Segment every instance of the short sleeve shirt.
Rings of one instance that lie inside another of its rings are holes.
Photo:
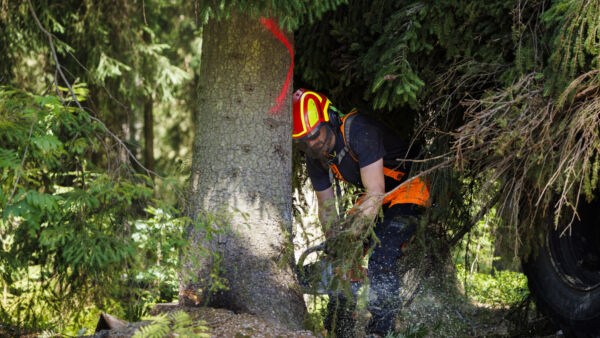
[[[357,115],[352,122],[349,136],[350,147],[356,156],[358,161],[355,161],[349,153],[347,154],[337,166],[344,180],[360,188],[364,188],[362,182],[360,174],[360,169],[373,163],[389,154],[394,154],[398,152],[397,147],[401,146],[405,149],[404,144],[395,141],[395,137],[386,137],[384,129],[374,121],[366,116],[362,115]],[[306,156],[307,170],[315,191],[323,191],[331,186],[329,178],[329,169],[318,160]],[[340,129],[335,131],[336,137],[336,142],[334,148],[335,155],[344,149],[344,140]],[[391,152],[386,149],[386,140],[390,138],[390,143],[387,147]]]

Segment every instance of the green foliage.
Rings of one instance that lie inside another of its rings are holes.
[[[9,42],[2,47],[6,54],[1,56],[6,62],[0,64],[0,74],[7,74],[0,83],[28,89],[35,93],[47,92],[56,84],[66,87],[64,79],[57,73],[47,37],[41,31],[32,16],[32,10],[37,14],[43,27],[54,35],[52,40],[57,51],[58,61],[68,81],[75,86],[83,81],[89,89],[91,100],[85,106],[104,122],[111,131],[126,141],[132,153],[137,155],[139,142],[138,123],[146,107],[159,106],[154,116],[177,118],[179,122],[191,120],[188,107],[180,104],[175,108],[161,106],[175,101],[175,97],[185,96],[183,84],[191,79],[193,72],[189,59],[199,54],[190,43],[199,36],[195,18],[184,14],[193,13],[194,4],[185,4],[179,1],[148,0],[138,3],[119,1],[110,4],[91,1],[63,1],[46,0],[27,2],[3,3],[0,12],[7,25],[5,31]],[[175,136],[183,142],[175,145],[165,142],[155,142],[165,151],[190,149],[191,141],[170,123],[171,130],[160,136],[166,138]],[[167,167],[161,162],[157,161],[161,168]],[[130,137],[124,135],[125,129],[130,133]],[[65,100],[69,101],[69,95],[66,91]],[[123,128],[123,123],[128,124],[128,128]],[[96,165],[107,165],[96,161]]]
[[[187,243],[184,230],[189,222],[186,218],[173,216],[164,210],[149,206],[146,211],[151,218],[136,220],[135,228],[131,238],[136,244],[138,253],[136,257],[139,268],[134,278],[137,283],[150,283],[156,285],[160,293],[153,295],[154,299],[149,299],[148,302],[171,301],[177,299],[178,287],[177,270],[179,266],[179,252]]]
[[[306,303],[308,312],[303,322],[303,327],[315,333],[315,334],[319,334],[323,330],[324,326],[324,321],[327,315],[327,305],[329,297],[325,295],[306,295],[310,298]]]
[[[99,146],[95,134],[103,131],[101,126],[93,123],[85,112],[78,112],[62,105],[57,97],[36,95],[4,87],[0,91],[0,101],[2,154],[10,154],[7,161],[2,161],[2,175],[0,201],[2,216],[2,250],[0,254],[0,264],[3,268],[3,280],[10,285],[28,275],[30,266],[39,266],[39,273],[32,278],[43,284],[38,285],[41,301],[66,297],[74,301],[79,289],[89,287],[90,276],[99,284],[112,279],[113,264],[124,266],[134,257],[134,249],[118,235],[124,232],[128,216],[117,206],[123,203],[131,205],[132,201],[147,199],[152,191],[143,184],[136,184],[137,177],[126,180],[110,177],[107,173],[96,172],[86,169],[91,166],[84,152],[97,150]],[[18,324],[48,322],[31,312],[21,312],[21,314],[4,320]],[[18,288],[12,292],[18,294],[23,291]],[[28,300],[21,298],[16,303],[22,302]]]
[[[421,338],[426,337],[429,335],[429,331],[425,326],[419,325],[412,325],[407,328],[401,332],[391,333],[391,332],[385,335],[384,338]]]
[[[598,70],[600,66],[598,62],[600,54],[600,2],[595,0],[577,1],[555,1],[549,9],[541,17],[552,33],[552,52],[548,61],[548,73],[551,85],[550,89],[556,89],[560,92],[566,88],[572,80],[581,74],[593,69]]]
[[[190,316],[182,310],[168,314],[160,314],[155,316],[143,318],[151,323],[140,328],[133,336],[135,338],[143,338],[164,337],[170,334],[175,336],[192,337],[210,337],[210,330],[204,321],[194,322]]]
[[[468,234],[458,244],[454,249],[454,260],[466,267],[471,273],[476,272],[487,274],[491,274],[493,269],[494,263],[496,259],[496,243],[500,243],[499,232],[499,220],[496,216],[496,210],[492,208],[483,219],[478,222]]]
[[[238,0],[229,0],[225,1],[215,0],[207,0],[199,2],[198,6],[200,10],[199,16],[205,24],[209,18],[226,19],[235,11],[248,14],[255,18],[260,16],[277,18],[281,27],[288,30],[296,28],[305,23],[311,23],[320,18],[325,12],[333,10],[341,4],[347,3],[347,0],[331,0],[319,1],[305,0],[283,1],[272,1],[262,0],[258,1]]]
[[[511,56],[506,54],[506,45],[510,43],[510,32],[502,29],[512,26],[507,13],[513,4],[502,2],[483,3],[466,1],[402,2],[380,0],[371,2],[352,2],[329,14],[309,28],[301,28],[298,32],[296,42],[299,81],[302,85],[321,90],[331,95],[335,104],[346,110],[356,106],[364,112],[379,111],[385,108],[387,118],[394,118],[398,125],[405,123],[399,115],[405,112],[407,107],[418,109],[423,99],[432,94],[432,83],[457,60],[497,63]]]
[[[465,291],[469,298],[479,303],[488,305],[501,307],[515,305],[523,301],[529,294],[529,290],[527,286],[527,279],[524,274],[507,270],[503,271],[496,271],[492,274],[476,272],[470,273],[463,264],[457,264],[458,278],[461,282]]]
[[[180,250],[186,250],[185,230],[191,223],[187,218],[176,216],[177,212],[161,201],[153,199],[153,181],[120,165],[105,170],[94,165],[92,157],[105,149],[106,162],[118,162],[106,145],[104,126],[92,120],[87,113],[63,105],[56,96],[40,96],[4,86],[0,90],[0,227],[0,268],[6,300],[0,310],[0,320],[8,325],[37,329],[52,327],[61,330],[77,330],[73,322],[98,315],[100,307],[111,309],[128,320],[136,320],[146,313],[150,304],[160,301],[171,301],[176,297]]]
[[[500,220],[496,214],[496,209],[492,209],[459,243],[454,249],[453,253],[457,274],[457,279],[461,284],[466,295],[469,299],[482,304],[501,307],[512,306],[522,302],[529,294],[526,276],[522,273],[513,271],[516,267],[512,264],[502,267],[507,270],[499,270],[495,267],[503,265],[498,255],[501,251],[502,245],[509,246],[501,241],[508,236],[502,236],[501,232],[507,230],[499,225]]]
[[[186,251],[185,230],[191,227],[207,227],[206,223],[192,223],[173,207],[186,209],[181,188],[186,165],[168,162],[191,152],[191,114],[197,103],[186,96],[195,91],[194,85],[180,86],[191,78],[199,62],[200,33],[192,15],[195,4],[161,0],[136,3],[121,1],[106,4],[89,1],[48,1],[0,3],[0,25],[3,31],[1,50],[0,81],[29,91],[3,87],[0,102],[0,228],[1,234],[0,271],[3,275],[4,301],[0,309],[0,322],[29,329],[50,327],[67,334],[75,334],[80,326],[92,328],[101,309],[131,321],[141,318],[155,302],[172,301],[176,296],[180,253]],[[149,101],[157,120],[168,121],[158,126],[158,173],[178,174],[174,179],[142,175],[138,165],[130,165],[123,146],[127,145],[134,157],[138,154],[140,114]],[[48,40],[31,16],[36,12],[43,27],[52,34],[60,66],[68,80],[59,77]],[[65,81],[69,81],[85,112],[76,109]],[[225,286],[215,265],[213,289]],[[117,143],[107,128],[126,142]],[[40,270],[38,274],[28,273],[27,265]],[[32,93],[57,93],[60,97]]]

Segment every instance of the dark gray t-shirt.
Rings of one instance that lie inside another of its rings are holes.
[[[386,128],[382,126],[370,118],[359,114],[354,119],[351,124],[349,140],[350,147],[356,156],[358,161],[355,161],[349,153],[345,156],[337,167],[344,180],[360,188],[364,188],[362,182],[360,174],[360,169],[373,163],[382,158],[387,167],[395,168],[399,165],[388,165],[395,163],[398,158],[402,159],[406,156],[407,150],[406,144],[400,140],[398,136]],[[306,156],[306,160],[308,173],[315,191],[323,191],[331,186],[329,178],[329,169],[325,167],[319,160]],[[340,128],[335,131],[336,137],[336,141],[334,149],[335,154],[339,153],[344,147],[343,137]],[[386,191],[390,190],[397,185],[400,181],[391,180],[386,177]],[[397,169],[406,173],[408,169],[406,164]]]

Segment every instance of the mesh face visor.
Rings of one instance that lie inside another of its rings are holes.
[[[322,123],[308,134],[303,137],[294,140],[294,144],[296,144],[300,150],[312,158],[323,158],[332,151],[335,144],[334,138],[334,134],[328,123]]]

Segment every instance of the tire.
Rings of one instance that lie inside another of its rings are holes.
[[[591,204],[586,204],[579,208],[580,221],[576,222],[572,225],[571,235],[567,233],[561,237],[561,228],[557,231],[550,225],[545,237],[544,245],[539,249],[537,256],[531,256],[523,266],[528,279],[529,288],[535,298],[538,308],[559,326],[565,333],[578,337],[600,337],[600,203],[596,201]]]

